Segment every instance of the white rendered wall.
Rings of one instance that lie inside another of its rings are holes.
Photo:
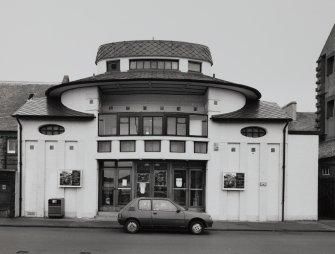
[[[207,95],[207,103],[208,115],[209,117],[216,114],[222,114],[232,112],[241,109],[245,104],[246,103],[246,99],[244,95],[240,93],[233,91],[224,89],[216,88],[208,88]]]
[[[91,113],[99,110],[99,92],[98,87],[87,87],[85,88],[80,88],[69,90],[65,92],[61,95],[61,101],[63,105],[71,109],[82,112]]]
[[[286,175],[287,178],[286,183],[286,199],[285,220],[318,220],[317,210],[318,212],[318,135],[290,135],[288,137],[289,146],[288,147],[288,155]]]
[[[209,126],[209,143],[208,150],[210,154],[210,159],[207,164],[206,193],[206,210],[216,220],[245,221],[279,221],[281,218],[281,207],[280,203],[282,180],[281,174],[282,156],[282,134],[283,124],[268,124],[252,123],[248,124],[230,123],[217,123],[211,122]],[[244,172],[246,175],[246,188],[242,191],[232,191],[222,190],[223,176],[224,172]],[[267,133],[264,137],[258,138],[251,138],[242,136],[239,130],[248,126],[259,126],[266,129]],[[219,146],[219,151],[214,151],[214,142]],[[256,152],[251,152],[253,147]],[[235,147],[235,153],[231,150]]]
[[[90,121],[80,121],[76,122],[68,121],[34,121],[22,120],[23,130],[23,216],[31,216],[42,217],[47,216],[48,212],[47,200],[51,198],[65,198],[65,217],[94,217],[98,209],[98,165],[95,157],[96,149],[97,119]],[[62,188],[58,187],[58,182],[59,170],[63,169],[75,169],[82,170],[82,176],[83,182],[81,188]],[[61,125],[65,128],[65,132],[60,135],[51,136],[43,135],[38,131],[39,126],[53,123]],[[53,145],[53,150],[49,148]],[[71,145],[74,149],[70,150]]]
[[[129,70],[129,60],[132,59],[164,59],[179,60],[179,70],[182,72],[188,72],[188,61],[191,60],[189,61],[201,62],[202,64],[202,74],[209,76],[213,75],[212,69],[212,65],[210,63],[203,61],[190,59],[171,57],[133,57],[129,58],[125,57],[123,58],[115,58],[100,60],[97,64],[97,71],[96,73],[97,75],[101,74],[106,73],[107,69],[107,65],[106,63],[107,61],[116,60],[120,60],[120,72],[124,72]]]

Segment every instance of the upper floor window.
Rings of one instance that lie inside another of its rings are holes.
[[[9,138],[8,140],[7,138],[7,153],[10,154],[16,154],[17,148],[17,140],[13,138]]]
[[[132,116],[128,117],[120,117],[120,124],[119,122],[120,130],[120,135],[138,135],[139,133],[139,117],[135,117]]]
[[[149,59],[139,59],[135,60],[130,60],[130,70],[141,70],[145,69],[164,70],[178,70],[179,68],[179,61],[177,60],[167,60]]]
[[[201,73],[202,69],[201,71],[202,68],[200,67],[202,67],[200,62],[188,61],[188,71],[191,72],[197,72]]]
[[[162,135],[163,131],[163,117],[143,117],[143,134],[146,135]]]
[[[265,129],[260,127],[256,127],[252,126],[253,127],[246,127],[241,130],[241,134],[244,136],[249,137],[256,138],[264,136],[266,134],[266,130]]]
[[[114,71],[120,71],[120,60],[115,60],[111,61],[107,61],[107,72]]]
[[[117,133],[117,115],[115,114],[108,114],[104,115],[99,115],[99,128],[98,126],[100,136],[107,136],[116,135]]]
[[[327,75],[331,75],[334,71],[334,56],[332,56],[328,58],[327,61]]]
[[[186,122],[186,117],[167,117],[167,135],[181,136],[185,136],[187,135],[186,130],[187,123]]]
[[[65,131],[64,127],[59,125],[54,124],[50,124],[48,125],[44,125],[39,128],[39,132],[42,134],[47,135],[58,135],[64,133]]]

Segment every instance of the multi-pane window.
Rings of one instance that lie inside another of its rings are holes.
[[[203,202],[204,180],[203,171],[201,170],[191,170],[190,175],[190,206],[193,207],[199,207],[203,206]]]
[[[65,132],[65,130],[63,126],[52,124],[48,124],[50,125],[44,125],[39,128],[39,132],[42,134],[47,135],[57,135],[61,134]]]
[[[134,117],[130,116],[132,117],[120,117],[119,123],[120,129],[120,135],[138,135],[139,133],[139,119],[138,117]]]
[[[117,115],[115,114],[110,114],[106,115],[99,115],[99,135],[101,136],[116,135],[117,133]]]
[[[149,59],[140,59],[136,60],[130,60],[130,70],[141,70],[145,69],[162,70],[178,70],[179,68],[179,61],[177,60],[167,60]]]
[[[261,137],[265,135],[266,135],[266,130],[264,128],[258,127],[246,127],[242,129],[241,132],[242,135],[248,137],[256,138]]]
[[[334,71],[334,56],[332,56],[328,58],[327,61],[327,75],[331,75]]]
[[[100,153],[107,152],[111,152],[111,141],[98,141],[98,152]]]
[[[207,153],[207,142],[194,142],[194,153]]]
[[[327,118],[333,117],[334,115],[334,100],[331,100],[327,102]]]
[[[162,135],[163,131],[163,118],[161,117],[143,117],[143,134],[146,135]]]
[[[17,140],[12,138],[8,139],[7,140],[7,153],[11,154],[15,154],[17,151]]]
[[[161,150],[161,141],[159,140],[148,140],[146,141],[145,142],[145,152],[160,152]]]
[[[187,121],[186,123],[186,117],[167,117],[167,135],[184,136],[185,136],[187,135],[186,130]]]
[[[192,136],[207,136],[207,116],[201,115],[190,115],[189,118],[189,135]]]
[[[185,141],[170,141],[170,152],[179,153],[185,153]]]
[[[188,71],[191,72],[197,72],[201,73],[201,64],[200,62],[188,61]]]
[[[124,141],[120,141],[120,152],[135,152],[136,148],[136,146],[135,148],[136,142],[134,140],[128,141],[130,140],[122,140]]]
[[[120,60],[116,60],[112,61],[107,61],[107,72],[114,71],[120,71]]]

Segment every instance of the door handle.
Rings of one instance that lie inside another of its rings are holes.
[[[154,215],[157,215],[157,212],[153,212]]]

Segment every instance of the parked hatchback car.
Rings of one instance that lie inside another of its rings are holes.
[[[136,233],[143,228],[174,228],[187,229],[194,234],[201,234],[205,228],[212,227],[213,221],[210,215],[200,212],[190,211],[185,209],[167,198],[136,198],[126,205],[118,214],[118,222],[123,225],[127,233]]]

